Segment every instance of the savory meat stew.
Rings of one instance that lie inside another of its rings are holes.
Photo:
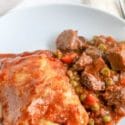
[[[56,40],[56,44],[57,50],[53,52],[46,50],[39,50],[32,52],[26,52],[19,54],[0,54],[0,124],[5,125],[115,125],[118,123],[119,119],[125,116],[125,42],[120,42],[116,40],[111,37],[107,37],[102,35],[93,37],[93,39],[89,40],[82,36],[78,36],[77,31],[70,30],[66,30],[61,33]]]
[[[68,69],[67,74],[70,79],[70,83],[74,88],[76,92],[79,97],[81,102],[85,108],[89,116],[89,121],[88,125],[116,125],[116,124],[121,117],[125,116],[125,43],[123,42],[119,42],[111,37],[107,37],[102,35],[93,37],[93,39],[92,40],[88,40],[83,37],[79,36],[78,37],[77,31],[70,30],[66,30],[61,33],[58,37],[56,42],[57,48],[55,55],[57,57],[66,65]]]

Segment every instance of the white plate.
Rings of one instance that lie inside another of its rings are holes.
[[[119,19],[113,16],[101,11],[83,6],[79,5],[67,5],[63,4],[65,5],[44,5],[30,8],[26,9],[16,12],[12,12],[5,16],[0,19],[0,52],[16,52],[29,51],[37,49],[51,49],[54,47],[55,43],[54,44],[55,39],[59,33],[65,29],[73,29],[78,30],[80,35],[83,35],[89,38],[93,36],[94,35],[103,34],[107,35],[111,35],[118,39],[125,40],[125,22],[121,19]],[[118,125],[125,125],[125,120],[121,120],[123,121]]]
[[[42,49],[46,49],[51,48],[55,45],[54,41],[58,34],[65,29],[71,29],[71,28],[79,31],[79,34],[83,35],[87,37],[92,37],[93,35],[100,34],[112,35],[117,38],[120,39],[125,39],[125,22],[120,19],[117,18],[101,11],[90,8],[84,6],[76,5],[41,5],[43,6],[38,6],[30,8],[25,9],[17,12],[12,12],[5,16],[0,19],[0,52],[19,52],[29,50]]]

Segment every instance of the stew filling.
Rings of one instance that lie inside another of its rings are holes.
[[[83,37],[78,35],[77,31],[70,30],[66,30],[59,35],[56,42],[57,50],[54,54],[56,58],[58,58],[66,65],[68,69],[67,74],[70,79],[70,82],[75,89],[76,92],[79,97],[81,102],[85,108],[88,113],[89,117],[89,121],[88,125],[115,125],[121,117],[125,116],[125,42],[120,42],[111,37],[107,37],[102,35],[98,36],[94,36],[92,40],[88,40]]]

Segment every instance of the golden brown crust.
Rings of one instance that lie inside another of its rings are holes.
[[[50,123],[50,121],[52,125],[87,125],[88,120],[88,116],[86,112],[80,103],[78,98],[70,85],[67,76],[65,75],[66,69],[62,63],[58,60],[52,57],[51,53],[47,51],[35,51],[37,52],[12,55],[0,55],[0,92],[0,101],[2,105],[3,125],[45,125]],[[41,122],[42,121],[46,122],[46,124]]]

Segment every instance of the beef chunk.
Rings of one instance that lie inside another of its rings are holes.
[[[121,42],[117,43],[120,48],[125,49],[125,41],[123,42]]]
[[[84,43],[83,46],[85,49],[88,45],[86,38],[82,36],[78,36],[79,39]]]
[[[125,106],[119,106],[121,107],[116,107],[115,112],[118,112],[116,113],[122,116],[125,116]]]
[[[96,46],[100,45],[98,44],[103,44],[107,46],[108,48],[112,48],[113,47],[117,45],[115,44],[117,44],[115,39],[114,38],[110,36],[106,37],[107,36],[99,35],[101,36],[96,36],[93,38],[93,42],[95,43],[92,43]]]
[[[125,79],[125,72],[120,72],[119,77],[120,80]]]
[[[125,71],[125,46],[124,48],[125,45],[124,44],[120,44],[120,46],[112,49],[108,52],[107,57],[108,60],[113,70],[120,71]]]
[[[104,95],[105,100],[107,100],[107,104],[109,105],[113,105],[121,107],[119,106],[121,105],[125,105],[125,87],[119,86],[111,86],[113,87],[109,87]]]
[[[87,64],[91,64],[92,62],[92,58],[91,57],[87,55],[83,52],[79,59],[77,60],[74,66],[76,69],[77,70],[83,70],[84,68]]]
[[[106,67],[106,66],[105,62],[102,57],[100,57],[94,60],[94,68],[96,72],[100,72],[101,69],[105,67]]]
[[[82,84],[88,88],[88,89],[96,91],[100,91],[105,89],[105,83],[102,81],[98,79],[93,75],[89,73],[83,72],[82,75]]]
[[[105,44],[106,42],[106,37],[102,35],[98,36],[94,36],[93,40],[93,44],[96,46],[97,46],[101,43]]]
[[[93,75],[97,77],[97,78],[100,77],[100,72],[102,69],[102,68],[106,67],[106,65],[104,61],[100,56],[99,58],[98,58],[94,60],[93,59],[93,63],[89,65],[86,65],[84,71]]]
[[[82,39],[78,37],[77,32],[77,31],[70,30],[66,30],[60,34],[57,39],[56,44],[58,49],[63,50],[76,50],[81,49],[84,45],[85,43],[83,39],[81,40],[79,39]]]
[[[90,56],[94,59],[99,57],[102,56],[102,52],[97,48],[92,46],[90,46],[86,49],[85,53],[86,51],[86,54]]]
[[[114,111],[118,112],[116,113],[120,115],[125,115],[125,87],[119,86],[112,86],[107,89],[105,95],[104,93],[104,98],[106,101],[108,106],[113,106],[114,107]]]

